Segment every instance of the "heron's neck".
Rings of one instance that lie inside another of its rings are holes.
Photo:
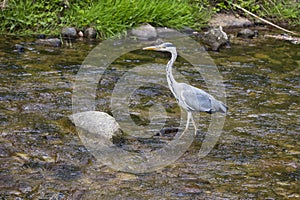
[[[171,58],[168,63],[166,68],[167,80],[170,90],[175,94],[173,88],[174,88],[174,84],[176,84],[177,83],[172,73],[172,67],[177,57],[177,53],[175,52],[171,52],[172,55]]]

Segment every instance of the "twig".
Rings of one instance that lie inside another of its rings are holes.
[[[294,37],[287,35],[267,35],[269,34],[265,35],[265,37],[273,38],[282,40],[289,41],[294,44],[300,44],[300,38]]]
[[[234,6],[249,14],[254,17],[272,26],[284,31],[295,35],[299,35],[300,34],[292,31],[290,31],[279,26],[260,17],[245,9],[240,6],[233,3],[230,3]]]

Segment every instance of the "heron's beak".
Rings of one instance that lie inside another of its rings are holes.
[[[151,46],[143,48],[143,50],[155,50],[159,49],[155,46]]]

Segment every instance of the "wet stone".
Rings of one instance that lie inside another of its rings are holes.
[[[25,50],[24,46],[19,44],[15,44],[14,48],[15,46],[14,52],[22,53],[26,51]]]
[[[48,39],[39,39],[34,42],[38,45],[48,46],[55,47],[60,47],[61,45],[61,40],[57,38],[50,38]]]
[[[237,37],[246,38],[251,38],[251,39],[258,36],[258,31],[254,30],[254,31],[250,29],[242,29],[242,30],[238,32]]]
[[[68,39],[75,39],[77,36],[77,32],[75,28],[71,27],[65,27],[67,28],[63,28],[61,34],[63,38]]]

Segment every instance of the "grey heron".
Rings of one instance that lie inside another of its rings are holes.
[[[171,53],[171,58],[167,64],[166,69],[166,75],[169,88],[173,94],[177,101],[180,107],[181,107],[187,111],[187,123],[185,129],[180,137],[188,130],[190,120],[192,120],[193,125],[195,129],[195,136],[197,131],[197,127],[193,118],[192,112],[205,112],[211,114],[216,112],[227,113],[228,108],[223,102],[216,100],[213,96],[202,90],[193,86],[189,85],[185,83],[180,83],[175,80],[172,71],[172,67],[177,57],[177,53],[176,48],[172,43],[164,43],[160,45],[147,47],[143,48],[143,50],[151,50],[167,52]]]

